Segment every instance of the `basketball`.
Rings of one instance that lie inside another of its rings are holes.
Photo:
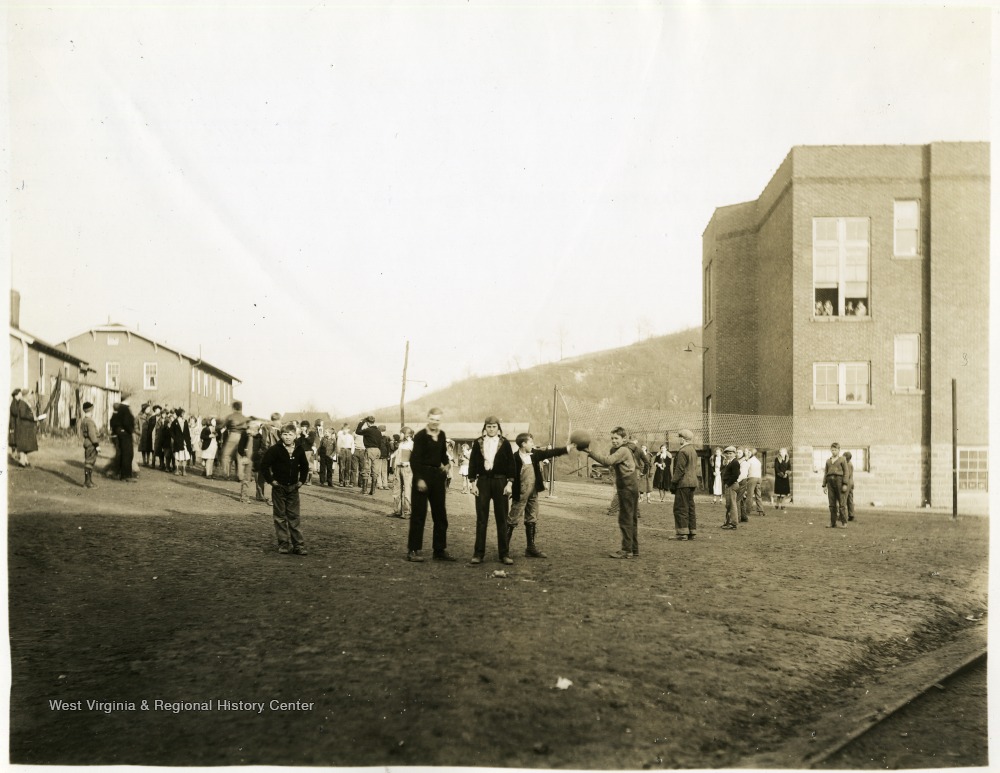
[[[591,439],[589,432],[582,430],[574,430],[570,436],[570,442],[576,445],[578,450],[585,450],[589,446]]]

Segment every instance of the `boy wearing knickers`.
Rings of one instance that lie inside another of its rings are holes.
[[[538,493],[545,490],[544,482],[540,467],[542,461],[566,454],[576,446],[572,442],[564,448],[555,448],[547,450],[535,449],[533,437],[530,433],[519,433],[515,441],[519,451],[514,455],[515,475],[512,496],[512,505],[507,517],[507,540],[508,544],[523,515],[524,519],[527,544],[525,557],[546,558],[546,554],[539,550],[535,544],[538,509]]]
[[[94,484],[92,478],[94,466],[98,457],[99,443],[97,426],[92,417],[93,411],[93,404],[85,401],[82,406],[84,416],[81,427],[85,458],[84,462],[85,488],[93,488]]]

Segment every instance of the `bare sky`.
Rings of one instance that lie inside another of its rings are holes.
[[[466,375],[499,372],[569,356],[699,324],[701,315],[701,234],[715,207],[756,198],[792,146],[816,144],[901,144],[990,139],[991,11],[910,4],[779,5],[549,2],[538,4],[464,1],[419,3],[66,3],[8,8],[8,41],[11,283],[21,292],[21,327],[53,343],[111,319],[197,355],[244,380],[237,392],[254,414],[314,407],[337,415],[397,402],[405,341],[411,341],[410,376],[437,388]]]

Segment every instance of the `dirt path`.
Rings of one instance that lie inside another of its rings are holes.
[[[43,448],[34,470],[12,470],[9,491],[9,589],[12,668],[11,760],[16,763],[221,765],[258,764],[502,766],[544,768],[730,767],[799,738],[823,738],[830,713],[847,714],[882,677],[956,638],[985,630],[987,519],[863,511],[849,530],[824,529],[825,513],[805,510],[773,511],[736,532],[721,531],[722,509],[699,500],[700,536],[695,542],[674,542],[670,502],[642,506],[640,560],[613,561],[617,527],[604,513],[610,487],[560,483],[556,499],[542,499],[539,541],[549,560],[523,559],[523,531],[515,535],[508,578],[493,578],[495,552],[481,565],[404,562],[407,522],[386,518],[388,495],[366,497],[344,489],[303,489],[303,527],[312,553],[306,558],[275,554],[269,507],[239,504],[235,485],[146,471],[136,485],[102,480],[96,492],[82,490],[77,455]],[[449,549],[464,560],[472,554],[474,519],[471,496],[449,493]],[[218,700],[265,703],[263,711],[219,707]],[[122,703],[124,708],[87,709],[86,700]],[[83,702],[81,710],[54,709],[52,701]],[[560,676],[573,684],[557,690]]]

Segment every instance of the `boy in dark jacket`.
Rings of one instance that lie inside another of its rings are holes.
[[[607,455],[601,454],[588,447],[585,452],[597,462],[612,469],[615,475],[616,492],[620,505],[618,520],[621,536],[621,549],[610,554],[611,558],[626,559],[638,557],[637,514],[639,492],[635,457],[627,445],[627,436],[623,427],[617,427],[611,431],[611,453]]]
[[[726,503],[725,523],[721,528],[733,530],[737,529],[737,521],[739,517],[739,486],[740,464],[736,457],[737,451],[735,447],[729,446],[723,451],[723,464],[721,474],[723,491]]]
[[[546,554],[538,549],[535,543],[538,509],[538,493],[545,490],[544,480],[541,472],[540,463],[545,460],[566,454],[576,446],[572,443],[563,448],[555,448],[546,450],[535,448],[533,436],[529,433],[519,433],[515,440],[519,450],[514,456],[514,483],[512,495],[513,504],[507,518],[507,536],[508,548],[514,530],[519,524],[523,513],[527,543],[525,557],[546,558]]]
[[[84,473],[85,477],[84,486],[89,489],[94,487],[92,476],[95,464],[98,456],[100,441],[96,424],[93,418],[93,404],[89,402],[83,402],[84,417],[81,423],[81,434],[83,441],[85,459],[84,460]]]
[[[305,482],[309,473],[309,468],[304,449],[296,444],[297,428],[294,423],[287,423],[281,430],[281,442],[268,448],[261,460],[261,470],[267,483],[272,486],[273,517],[278,544],[278,552],[282,554],[293,552],[299,555],[308,555],[299,529],[300,513],[300,502],[299,489]]]
[[[509,507],[508,497],[512,495],[514,480],[514,456],[509,442],[503,435],[499,420],[496,416],[490,416],[485,419],[481,437],[473,443],[469,466],[469,476],[472,494],[475,498],[476,518],[476,534],[473,559],[469,563],[478,564],[485,558],[486,538],[489,522],[489,508],[492,501],[497,534],[499,561],[508,565],[514,562],[509,556],[507,541],[507,519]]]

